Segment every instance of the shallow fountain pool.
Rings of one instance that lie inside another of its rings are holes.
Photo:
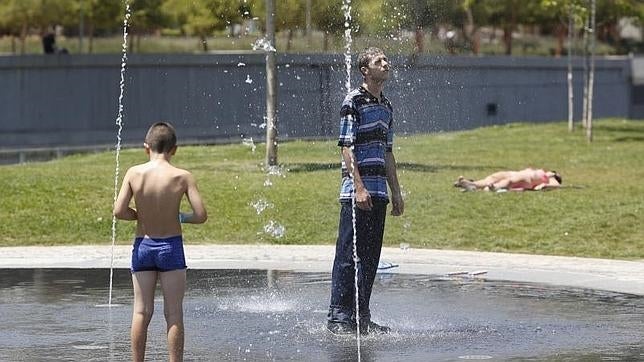
[[[374,335],[361,338],[361,358],[365,361],[411,361],[480,359],[503,360],[644,360],[644,297],[590,290],[565,288],[534,284],[485,280],[480,278],[390,274],[378,274],[372,299],[373,320],[393,327],[395,332],[389,335]],[[326,273],[301,273],[260,270],[189,270],[185,303],[186,361],[259,360],[339,361],[357,359],[356,339],[352,336],[335,337],[325,330],[325,317],[329,299],[330,275]],[[0,361],[121,361],[129,359],[129,334],[132,294],[129,270],[116,269],[112,308],[100,307],[107,299],[109,270],[99,269],[0,269]],[[167,360],[161,297],[158,290],[155,313],[149,330],[147,360]]]

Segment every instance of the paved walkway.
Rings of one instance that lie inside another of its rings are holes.
[[[607,290],[644,296],[644,261],[629,261],[566,257],[444,250],[383,248],[381,260],[400,265],[386,271],[396,273],[445,275],[450,273],[469,272],[463,276],[499,280],[508,280]],[[186,245],[187,264],[192,269],[270,269],[317,272],[330,272],[334,253],[334,246],[328,245],[298,246],[274,245]],[[11,247],[0,247],[0,268],[110,268],[111,245],[93,246]],[[116,246],[114,250],[114,268],[129,268],[130,246]],[[486,272],[475,276],[476,272]]]

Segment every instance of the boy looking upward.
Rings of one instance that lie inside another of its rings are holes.
[[[342,158],[342,181],[340,193],[340,218],[332,276],[331,300],[327,320],[327,328],[334,334],[355,334],[359,323],[361,333],[388,333],[391,329],[371,321],[370,299],[381,252],[386,217],[387,205],[391,199],[391,216],[401,216],[404,211],[404,204],[398,179],[396,163],[393,153],[393,109],[390,102],[383,94],[384,85],[388,78],[391,66],[382,49],[371,47],[360,53],[358,60],[359,69],[363,77],[363,85],[348,93],[341,107],[341,122],[339,142]],[[357,284],[353,256],[355,224],[355,245],[358,262]],[[356,306],[355,283],[358,287],[358,305]],[[355,200],[355,222],[354,217],[353,200]]]

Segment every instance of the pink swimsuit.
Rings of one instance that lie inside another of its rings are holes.
[[[541,169],[534,171],[538,174],[539,178],[532,182],[520,181],[521,182],[510,183],[509,186],[510,189],[533,189],[537,186],[541,184],[549,184],[549,178],[545,171]]]

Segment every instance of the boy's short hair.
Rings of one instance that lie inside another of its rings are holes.
[[[145,142],[151,150],[157,153],[169,153],[176,145],[177,138],[174,127],[170,123],[164,122],[157,122],[150,127],[145,138]]]
[[[561,184],[562,184],[562,178],[560,174],[556,171],[551,171],[553,174],[553,176],[558,183]]]
[[[361,52],[358,57],[358,68],[360,72],[364,75],[362,71],[362,67],[368,67],[372,59],[379,55],[383,54],[384,56],[384,51],[379,48],[375,47],[368,47]]]

